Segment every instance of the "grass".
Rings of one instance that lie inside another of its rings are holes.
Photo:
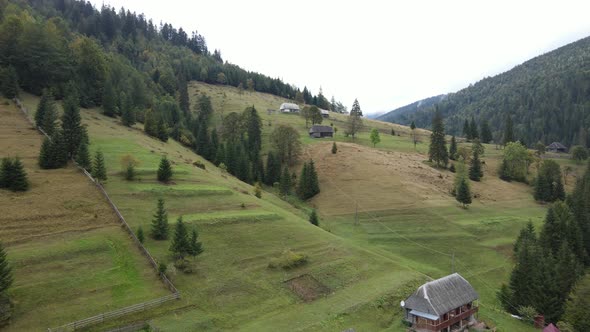
[[[12,321],[5,331],[29,331],[42,330],[154,298],[168,293],[156,276],[152,268],[120,227],[113,211],[93,185],[78,171],[72,167],[55,170],[40,170],[37,165],[37,157],[41,143],[41,135],[29,125],[17,109],[13,105],[0,107],[0,156],[17,155],[22,159],[32,188],[26,193],[13,193],[0,190],[0,204],[2,212],[0,216],[0,240],[5,244],[10,262],[14,269],[15,282],[9,293],[16,306]]]
[[[327,122],[339,128],[335,141],[340,143],[337,155],[330,154],[331,140],[313,140],[307,137],[304,121],[300,116],[270,113],[266,109],[277,109],[283,99],[264,94],[243,92],[234,88],[191,83],[191,99],[203,92],[211,96],[215,110],[214,123],[219,125],[223,116],[254,104],[263,119],[264,152],[269,150],[268,135],[277,124],[289,124],[299,130],[306,148],[305,158],[313,158],[320,175],[321,193],[308,203],[293,201],[298,208],[276,197],[273,190],[265,191],[262,200],[254,197],[252,187],[237,180],[173,141],[163,143],[146,136],[135,128],[123,128],[116,119],[103,117],[95,110],[83,110],[83,122],[88,125],[93,151],[104,151],[109,175],[106,188],[133,228],[143,227],[148,233],[158,197],[165,198],[171,223],[182,214],[189,228],[197,227],[206,252],[196,258],[194,274],[170,271],[170,277],[183,294],[183,299],[169,306],[123,319],[115,323],[148,318],[162,330],[331,331],[351,328],[374,331],[405,331],[398,303],[429,277],[437,278],[449,274],[453,268],[470,281],[481,295],[480,317],[496,324],[499,331],[527,331],[532,329],[499,310],[494,293],[507,278],[511,267],[511,245],[519,230],[529,219],[539,226],[546,209],[532,200],[531,189],[523,184],[502,182],[494,176],[500,152],[487,145],[486,157],[486,175],[481,183],[473,183],[473,189],[479,196],[468,210],[459,208],[448,192],[454,176],[424,164],[428,131],[418,131],[421,143],[414,149],[407,127],[366,120],[367,127],[354,141],[342,136],[346,115],[333,115]],[[307,274],[332,292],[306,304],[286,286],[285,281]],[[268,269],[268,263],[287,249],[308,256],[308,263],[291,270]],[[124,154],[131,154],[141,161],[138,181],[123,181],[119,161]],[[175,173],[170,184],[155,182],[155,171],[163,154],[172,161]],[[169,242],[146,238],[146,246],[158,260],[170,264]],[[307,223],[307,210],[315,206],[321,214],[321,229]],[[382,142],[373,150],[367,134],[371,127],[380,129]],[[206,171],[193,166],[194,161],[204,162]],[[359,217],[355,223],[355,210],[358,205]],[[400,136],[389,135],[392,127]]]

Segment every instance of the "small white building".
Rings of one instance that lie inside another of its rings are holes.
[[[282,103],[280,107],[280,112],[283,113],[299,113],[300,111],[300,109],[298,105],[293,103]]]
[[[330,112],[329,111],[324,109],[320,109],[321,115],[324,118],[329,118],[330,114]]]

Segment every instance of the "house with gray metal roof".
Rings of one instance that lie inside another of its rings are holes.
[[[293,103],[282,103],[280,107],[280,112],[283,113],[299,113],[300,111],[300,109],[298,105]]]
[[[309,129],[309,133],[310,137],[315,138],[333,137],[334,131],[334,129],[330,126],[314,125]]]
[[[559,142],[552,142],[551,144],[546,147],[546,149],[548,152],[565,153],[567,152],[567,147],[566,147],[562,144]]]
[[[419,287],[411,296],[401,303],[402,307],[406,310],[404,319],[411,324],[413,330],[420,332],[433,331],[439,332],[440,331],[448,332],[456,330],[461,330],[466,327],[472,325],[476,322],[474,315],[477,313],[478,309],[474,302],[478,299],[478,294],[468,281],[457,273],[426,283]]]

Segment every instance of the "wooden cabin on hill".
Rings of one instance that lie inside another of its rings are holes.
[[[478,299],[478,294],[468,281],[457,273],[426,283],[419,287],[406,301],[402,301],[401,305],[405,310],[405,314],[404,319],[410,324],[413,331],[420,332],[428,332],[432,331],[441,332],[449,332],[463,329],[476,323],[474,315],[478,312],[478,308],[474,302]]]
[[[310,128],[309,133],[310,137],[315,138],[333,137],[334,131],[334,129],[330,126],[314,125]]]
[[[293,103],[282,103],[280,107],[280,112],[283,113],[299,113],[300,111],[300,109],[298,105]]]
[[[545,148],[549,152],[561,153],[565,153],[567,152],[567,148],[562,144],[559,142],[554,142]]]

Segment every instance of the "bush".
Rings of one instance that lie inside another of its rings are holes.
[[[261,186],[259,182],[258,181],[255,185],[254,189],[254,193],[255,197],[260,198],[262,197],[262,191]]]
[[[174,265],[174,266],[176,269],[188,274],[193,272],[193,268],[191,262],[186,259],[182,258],[175,260]]]
[[[193,165],[201,169],[205,170],[206,168],[205,164],[203,164],[203,163],[199,161],[195,161],[194,163],[193,161]],[[221,166],[223,164],[220,164],[220,168]]]
[[[291,269],[302,265],[306,263],[308,259],[306,255],[289,250],[285,250],[279,257],[271,259],[268,265],[269,268],[276,268]]]
[[[160,262],[158,266],[158,272],[162,274],[165,274],[167,270],[167,265],[164,263]]]
[[[221,163],[220,163],[218,167],[224,172],[227,172],[227,167],[223,162]]]
[[[588,150],[582,146],[576,145],[578,146],[574,146],[571,148],[572,158],[578,162],[582,162],[582,161],[587,159],[588,157]]]

